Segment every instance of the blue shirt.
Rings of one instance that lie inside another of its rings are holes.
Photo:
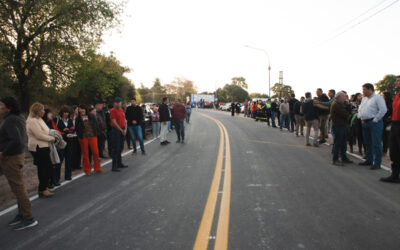
[[[358,117],[362,120],[374,119],[373,120],[373,122],[378,122],[383,118],[387,111],[387,109],[385,101],[382,97],[374,93],[369,97],[365,97],[363,98],[359,107],[358,113]]]

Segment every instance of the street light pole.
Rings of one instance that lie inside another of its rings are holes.
[[[268,95],[270,99],[271,97],[270,92],[271,88],[271,84],[270,73],[271,70],[270,59],[269,55],[267,51],[263,49],[254,47],[249,45],[244,45],[245,47],[256,50],[261,51],[265,54],[268,60]]]

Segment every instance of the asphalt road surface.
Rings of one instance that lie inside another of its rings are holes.
[[[33,200],[33,212],[40,226],[18,232],[13,231],[6,225],[15,215],[15,210],[0,217],[0,249],[154,249],[158,250],[171,249],[340,249],[400,249],[400,186],[378,182],[379,177],[389,174],[385,170],[371,171],[355,164],[337,167],[330,165],[330,148],[324,145],[319,148],[304,147],[304,138],[296,138],[293,134],[268,127],[263,123],[240,117],[232,117],[226,112],[193,110],[191,124],[186,126],[186,144],[177,144],[174,132],[169,134],[170,145],[162,146],[156,141],[146,146],[147,156],[129,154],[124,160],[130,167],[119,173],[111,173],[109,165],[104,167],[103,174],[80,178],[57,190],[54,198]]]

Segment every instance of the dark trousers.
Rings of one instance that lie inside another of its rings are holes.
[[[293,132],[295,128],[295,122],[296,124],[295,117],[294,113],[290,113],[290,130]]]
[[[126,135],[124,138],[126,141],[128,148],[131,148],[131,137],[130,132],[128,129]],[[113,133],[112,136],[114,135]]]
[[[39,183],[38,189],[40,193],[41,192],[46,190],[48,186],[50,178],[52,165],[50,157],[50,151],[49,147],[43,148],[36,147],[36,152],[31,152],[31,155],[32,153],[34,159],[34,163],[37,167],[37,168]]]
[[[179,141],[181,140],[183,141],[185,137],[185,134],[184,121],[176,120],[174,122],[175,126],[176,134],[177,132],[177,137]]]
[[[74,169],[81,169],[81,150],[79,142],[78,137],[74,137],[70,139],[71,141],[71,168]]]
[[[62,150],[57,150],[58,155],[61,163],[52,165],[52,170],[50,179],[50,183],[52,184],[56,184],[60,182],[61,168],[61,166],[65,158],[65,149],[60,149]]]
[[[125,138],[121,132],[118,129],[114,128],[112,130],[112,167],[115,168],[119,167],[122,163],[122,159],[121,154],[124,146],[124,142]]]
[[[73,139],[69,138],[67,140],[67,145],[65,149],[65,178],[66,180],[71,179],[72,171],[72,140]]]
[[[388,122],[384,122],[383,127],[382,137],[383,147],[383,153],[386,154],[389,147],[389,137],[390,132],[386,130],[386,128],[389,124]]]
[[[107,151],[110,157],[112,156],[112,129],[108,130],[107,131]]]
[[[400,122],[394,121],[393,120],[391,128],[389,144],[390,149],[389,147],[390,158],[392,162],[392,176],[396,177],[398,178],[400,174]]]
[[[347,125],[335,126],[334,124],[332,127],[335,135],[334,140],[333,161],[337,161],[339,158],[339,153],[340,155],[342,160],[343,160],[347,159],[346,152],[347,148],[347,144],[346,142],[348,130]]]
[[[106,138],[105,134],[107,133],[103,131],[99,133],[101,133],[101,135],[97,136],[98,147],[99,157],[104,158],[103,152],[104,152]]]

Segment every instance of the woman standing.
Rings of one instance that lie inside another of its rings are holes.
[[[76,129],[79,140],[81,147],[83,162],[83,169],[87,176],[91,175],[92,167],[89,158],[89,146],[93,158],[94,164],[94,170],[98,173],[102,172],[100,165],[99,155],[97,141],[97,136],[98,128],[97,124],[96,117],[88,112],[86,105],[79,105],[79,115],[76,121]]]
[[[186,123],[190,123],[190,118],[192,109],[191,106],[191,102],[189,102],[191,101],[187,102],[185,107],[187,112],[185,113],[187,113],[186,118]]]
[[[160,133],[161,124],[160,123],[160,115],[158,110],[158,106],[155,105],[157,104],[153,104],[152,111],[152,129],[153,139],[155,139],[159,137]]]
[[[32,154],[34,159],[34,163],[37,167],[38,171],[39,186],[38,189],[39,193],[39,197],[44,198],[51,197],[54,195],[48,188],[51,170],[52,165],[50,157],[50,153],[49,142],[55,142],[55,137],[49,135],[49,130],[50,130],[42,118],[45,113],[43,104],[35,103],[31,106],[29,116],[27,120],[28,149]]]
[[[75,104],[72,108],[72,114],[70,119],[72,120],[73,127],[71,127],[71,132],[70,139],[72,148],[71,149],[71,168],[74,170],[81,169],[81,151],[79,142],[78,137],[76,131],[76,121],[79,116],[79,109]]]
[[[71,180],[72,174],[72,154],[74,131],[74,127],[72,119],[68,118],[70,117],[70,110],[67,106],[63,106],[60,110],[59,115],[59,117],[55,118],[56,125],[62,135],[63,135],[63,139],[67,142],[67,147],[63,150],[59,150],[59,155],[61,163],[65,157],[65,180]]]

